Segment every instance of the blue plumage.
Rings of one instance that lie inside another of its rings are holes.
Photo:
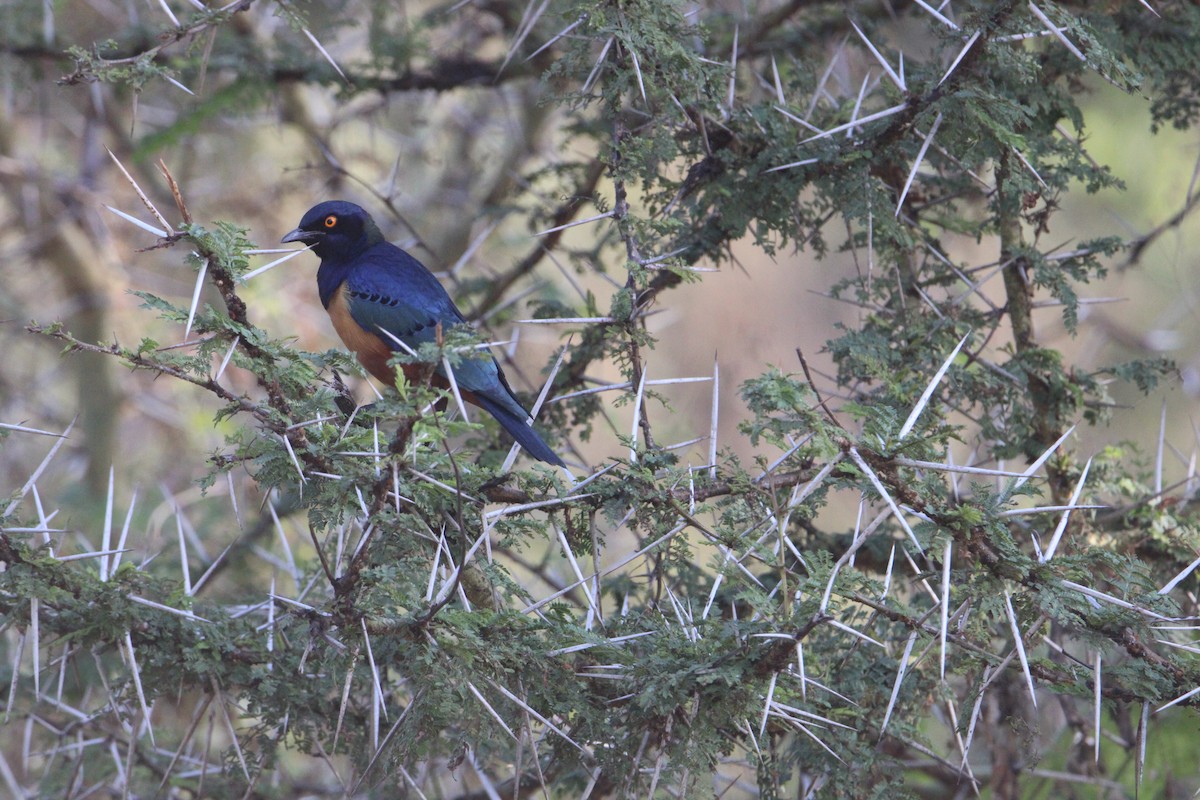
[[[358,205],[343,201],[330,201],[316,205],[305,214],[298,228],[284,236],[282,242],[300,241],[312,245],[313,252],[321,258],[317,279],[319,296],[341,338],[373,376],[390,385],[395,378],[387,362],[394,350],[400,349],[392,337],[415,349],[422,343],[435,341],[439,325],[444,330],[467,322],[436,278],[415,257],[386,241],[368,213]],[[487,410],[535,459],[563,467],[563,462],[528,424],[529,415],[516,399],[495,359],[465,359],[454,370],[454,377],[464,398]],[[439,365],[436,375],[445,378]]]

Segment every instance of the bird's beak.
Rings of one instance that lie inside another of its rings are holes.
[[[319,231],[308,231],[298,228],[286,234],[281,240],[281,243],[301,242],[312,243],[325,234]]]

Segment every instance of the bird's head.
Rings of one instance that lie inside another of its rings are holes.
[[[353,258],[383,238],[373,219],[361,206],[345,201],[327,201],[312,207],[303,217],[298,227],[284,236],[281,243],[301,242],[312,246],[313,252],[323,260],[341,261]]]

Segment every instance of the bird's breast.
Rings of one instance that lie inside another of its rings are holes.
[[[347,347],[355,353],[358,359],[371,375],[390,386],[394,381],[394,372],[387,364],[392,355],[392,350],[378,334],[366,330],[355,321],[350,311],[348,291],[344,284],[333,292],[327,310],[336,331]]]

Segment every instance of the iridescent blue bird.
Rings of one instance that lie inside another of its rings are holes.
[[[321,260],[317,276],[319,296],[340,337],[371,375],[391,386],[395,378],[388,361],[400,347],[394,340],[399,340],[415,350],[422,343],[434,341],[438,331],[467,323],[439,281],[415,257],[386,241],[372,217],[360,206],[346,201],[327,201],[314,206],[304,215],[298,227],[283,237],[282,242],[304,242]],[[462,398],[483,408],[534,458],[560,467],[565,465],[531,426],[529,414],[517,400],[496,360],[492,357],[465,359],[453,370]],[[444,387],[447,381],[439,364],[433,379]]]

